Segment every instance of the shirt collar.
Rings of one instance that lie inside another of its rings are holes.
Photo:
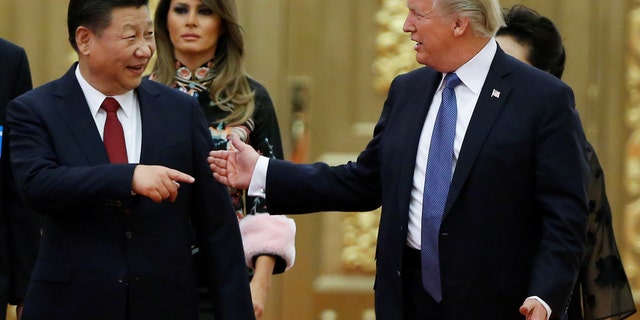
[[[469,88],[474,94],[479,95],[484,83],[490,67],[497,50],[497,43],[492,37],[483,48],[471,59],[456,70],[455,72],[465,86]]]
[[[81,73],[78,65],[76,68],[75,73],[77,79],[82,90],[91,112],[94,117],[100,111],[100,107],[106,96],[95,88],[85,79]],[[135,95],[133,89],[121,95],[111,96],[118,101],[125,116],[128,117],[133,114],[133,109],[135,105]]]

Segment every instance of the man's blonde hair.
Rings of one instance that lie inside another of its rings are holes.
[[[500,27],[505,25],[500,5],[498,0],[434,0],[434,7],[439,7],[444,13],[457,14],[469,18],[472,28],[477,35],[490,37],[494,36],[497,31]]]

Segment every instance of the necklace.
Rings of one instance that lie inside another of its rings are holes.
[[[207,62],[206,64],[200,67],[194,72],[180,62],[176,60],[176,73],[174,77],[176,81],[177,90],[178,89],[197,98],[201,92],[207,92],[212,81],[215,77],[215,69],[212,61]]]

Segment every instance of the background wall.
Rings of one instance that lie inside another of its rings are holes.
[[[381,110],[385,95],[374,87],[373,64],[380,53],[376,46],[381,28],[380,10],[391,0],[238,0],[242,23],[246,32],[249,73],[267,87],[276,105],[288,157],[298,161],[325,161],[336,163],[352,159],[366,144]],[[640,77],[632,67],[636,58],[634,48],[640,36],[635,17],[640,1],[630,0],[526,0],[518,1],[502,0],[504,7],[520,2],[553,19],[563,34],[568,57],[564,80],[574,88],[577,105],[588,137],[597,151],[606,173],[607,189],[613,209],[618,242],[624,254],[624,264],[636,290],[640,289],[637,266],[640,261],[640,227],[636,205],[640,187],[636,188],[640,159],[634,158],[637,145],[633,137],[636,129],[636,103],[632,95],[637,87],[635,79]],[[310,215],[295,217],[298,225],[296,266],[286,273],[275,277],[266,319],[371,319],[373,271],[369,269],[372,259],[366,248],[371,245],[370,234],[377,224],[375,212],[362,214],[343,213]],[[29,55],[35,86],[61,76],[75,59],[66,39],[66,2],[45,0],[0,0],[0,36],[23,46]],[[394,23],[391,28],[401,29],[401,23]],[[353,244],[366,243],[361,248]]]

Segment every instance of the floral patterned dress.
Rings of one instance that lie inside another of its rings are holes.
[[[606,195],[604,174],[592,146],[587,144],[587,155],[590,166],[589,192],[589,207],[587,245],[587,252],[582,264],[578,280],[573,293],[567,313],[570,320],[624,319],[636,312],[630,285],[627,278],[615,240],[612,223],[612,212]]]
[[[208,123],[215,150],[227,150],[231,148],[231,144],[227,137],[231,134],[238,136],[244,142],[250,145],[261,154],[267,156],[278,159],[284,158],[280,132],[275,109],[272,101],[265,87],[258,82],[251,78],[247,78],[251,89],[254,93],[254,101],[255,107],[253,115],[241,125],[229,126],[221,120],[227,117],[233,110],[233,106],[216,104],[212,101],[208,89],[215,76],[215,69],[211,61],[194,71],[176,61],[175,88],[197,98]],[[244,190],[230,188],[230,195],[239,220],[242,233],[247,265],[252,269],[256,257],[265,253],[276,257],[276,265],[273,273],[281,273],[293,266],[295,259],[294,239],[295,235],[295,224],[292,219],[281,216],[270,216],[266,214],[267,210],[263,199],[247,197]],[[244,218],[249,214],[255,214],[249,219]],[[153,74],[149,77],[153,80]]]

